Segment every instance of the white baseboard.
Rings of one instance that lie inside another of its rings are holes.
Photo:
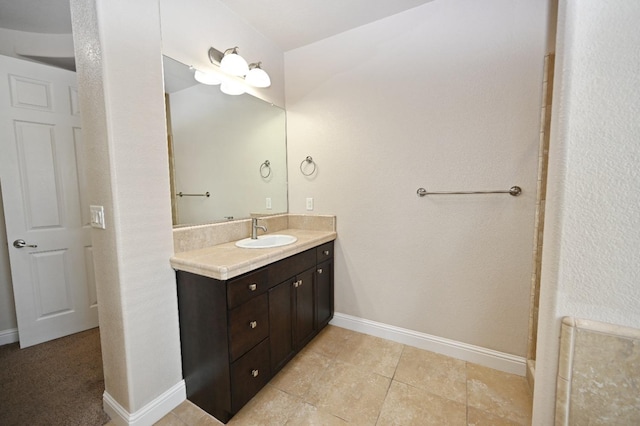
[[[522,376],[526,374],[526,358],[452,340],[368,320],[341,313],[336,313],[330,323],[336,326],[382,338],[455,358],[489,367],[501,371]]]
[[[140,409],[133,413],[130,413],[125,409],[112,397],[105,391],[103,395],[103,406],[104,410],[110,417],[112,422],[119,426],[146,426],[154,424],[171,411],[186,399],[186,389],[184,380],[182,380],[174,386]]]
[[[17,342],[19,341],[19,338],[18,329],[6,329],[8,330],[4,330],[0,331],[0,346]]]

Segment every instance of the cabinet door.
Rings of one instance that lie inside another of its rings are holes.
[[[284,365],[293,355],[294,348],[293,343],[293,280],[288,280],[270,289],[268,293],[269,303],[269,316],[271,365],[272,375],[281,369]]]
[[[315,291],[314,284],[315,268],[308,270],[297,276],[294,284],[295,304],[294,347],[297,349],[302,347],[310,340],[314,333],[315,329]]]
[[[332,259],[319,264],[316,270],[315,284],[316,288],[316,331],[322,328],[332,319],[334,310],[333,305],[334,296],[333,293],[333,261]]]

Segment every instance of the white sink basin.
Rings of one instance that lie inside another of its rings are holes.
[[[276,234],[270,234],[258,236],[258,239],[246,238],[238,241],[234,244],[238,247],[243,248],[271,248],[278,247],[291,244],[297,241],[297,237],[292,236],[288,235]]]

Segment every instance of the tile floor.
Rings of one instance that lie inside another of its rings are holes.
[[[441,355],[329,325],[227,424],[231,425],[364,425],[492,425],[529,425],[531,416],[531,395],[525,378],[501,372]],[[201,426],[222,424],[189,401],[185,401],[155,425],[162,426]]]

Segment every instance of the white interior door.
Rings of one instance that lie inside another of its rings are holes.
[[[75,73],[68,71],[0,55],[0,174],[19,336],[21,348],[98,326],[97,304],[89,226],[89,214],[84,185],[82,139],[77,98]]]

